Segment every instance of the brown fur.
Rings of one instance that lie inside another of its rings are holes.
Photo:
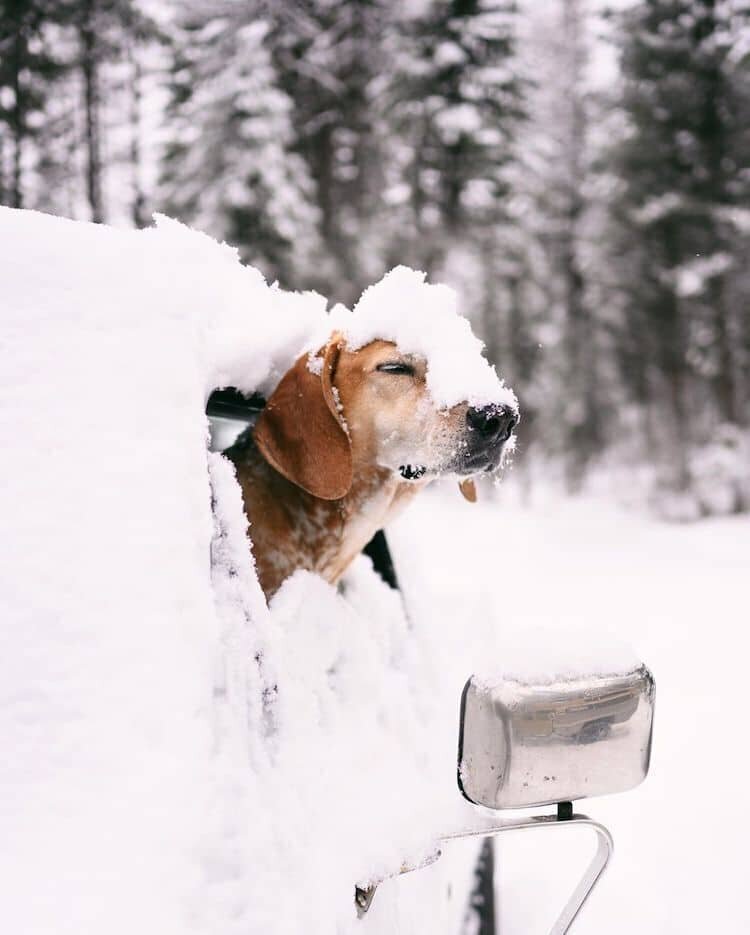
[[[345,351],[336,336],[318,355],[318,361],[311,370],[307,354],[302,356],[282,380],[263,411],[253,433],[247,433],[225,454],[234,462],[251,528],[250,532],[261,586],[269,598],[287,577],[300,568],[314,571],[334,584],[371,538],[425,485],[426,481],[404,481],[392,470],[378,465],[373,408],[381,403],[393,410],[396,400],[384,399],[385,388],[369,399],[364,387],[378,360],[393,354],[394,346],[380,340],[357,352]],[[424,394],[424,373],[416,379],[418,397]]]
[[[417,487],[399,483],[391,473],[376,467],[357,475],[347,495],[337,500],[322,500],[289,481],[267,463],[250,437],[240,451],[232,450],[248,516],[251,522],[251,535],[259,579],[266,596],[272,596],[284,580],[299,568],[315,572],[334,584],[377,530],[386,524],[406,501],[417,492]]]
[[[357,351],[348,351],[336,335],[316,356],[312,367],[306,354],[295,363],[271,396],[253,432],[247,433],[226,453],[235,465],[251,527],[250,531],[261,586],[269,598],[296,569],[312,570],[334,584],[378,529],[384,526],[429,480],[403,480],[395,468],[409,445],[421,445],[424,464],[434,451],[448,451],[465,427],[465,405],[439,414],[426,398],[424,361],[409,358],[415,373],[407,377],[378,372],[378,363],[402,356],[390,342],[376,341]]]

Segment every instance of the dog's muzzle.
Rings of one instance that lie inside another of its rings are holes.
[[[492,405],[483,407],[471,407],[467,409],[465,418],[466,428],[463,438],[458,444],[458,452],[454,451],[450,459],[444,462],[438,467],[430,467],[424,464],[410,463],[399,465],[398,471],[402,478],[409,481],[419,480],[427,474],[435,476],[448,472],[467,477],[475,474],[494,471],[500,466],[505,446],[519,421],[517,410],[507,406]]]

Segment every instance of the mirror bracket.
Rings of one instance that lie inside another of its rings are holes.
[[[456,832],[440,837],[441,843],[474,838],[492,838],[508,832],[545,828],[549,829],[577,825],[590,828],[597,838],[597,849],[580,880],[550,931],[550,935],[565,935],[582,908],[607,866],[613,851],[613,839],[607,828],[585,815],[573,813],[571,802],[559,802],[556,815],[537,815],[529,817],[501,819],[490,825]],[[360,918],[368,911],[380,881],[355,887],[355,904]],[[442,853],[438,849],[432,856],[416,866],[403,866],[396,875],[415,870],[433,863]]]

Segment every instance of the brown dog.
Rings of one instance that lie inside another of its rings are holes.
[[[474,409],[464,404],[439,412],[430,399],[425,386],[426,361],[401,354],[393,343],[377,340],[356,351],[348,350],[342,337],[336,334],[316,355],[303,355],[285,375],[265,407],[254,430],[244,433],[226,454],[235,465],[244,500],[260,583],[267,597],[273,595],[285,578],[298,569],[310,569],[334,584],[368,541],[430,480],[446,472],[464,477],[495,469],[518,418],[514,410],[499,405]]]

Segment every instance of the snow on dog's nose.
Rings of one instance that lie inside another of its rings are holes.
[[[490,405],[478,408],[471,407],[467,410],[466,419],[469,429],[478,433],[485,442],[490,444],[507,440],[518,422],[518,415],[516,411],[508,406]]]

